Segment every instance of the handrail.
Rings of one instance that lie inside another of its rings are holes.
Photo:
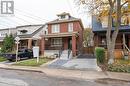
[[[59,51],[59,58],[60,58],[63,51],[63,49],[62,47]]]
[[[130,50],[127,46],[125,40],[126,42],[125,38],[125,34],[123,34],[123,41],[124,49],[125,51],[125,47],[129,53],[130,51]]]
[[[70,48],[68,51],[68,59],[71,52]]]
[[[127,52],[130,52],[130,49],[128,48],[126,44],[124,44],[125,48],[129,51]]]

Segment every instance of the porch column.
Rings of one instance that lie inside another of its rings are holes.
[[[76,56],[76,37],[74,33],[72,36],[72,50],[73,56]]]
[[[31,49],[32,47],[32,39],[28,39],[28,49]]]
[[[41,55],[44,55],[45,45],[45,40],[43,36],[41,39]]]

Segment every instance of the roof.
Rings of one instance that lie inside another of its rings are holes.
[[[10,30],[8,29],[12,30],[17,28],[6,28],[4,29],[0,29],[0,31],[5,30]]]
[[[103,28],[102,25],[98,20],[96,16],[92,16],[92,28],[93,32],[105,32],[107,29],[107,27]],[[130,30],[130,25],[124,25],[120,27],[119,31],[123,31]],[[112,32],[115,28],[116,27],[112,27]]]
[[[43,27],[45,27],[45,24],[44,25],[26,25],[26,26],[20,26],[20,29],[21,27],[24,27],[24,30],[25,28],[32,29],[32,28],[28,28],[28,27],[32,27],[36,29],[32,33],[29,33],[29,34],[20,34],[20,35],[18,35],[20,38],[32,38],[32,36],[34,36],[35,34],[38,33],[39,31],[42,30]],[[19,27],[18,28],[19,28]]]
[[[82,20],[81,19],[70,16],[69,19],[65,19],[61,20],[60,19],[56,19],[47,23],[48,24],[53,24],[66,22],[78,21]]]
[[[83,30],[84,28],[84,27],[80,18],[76,18],[72,16],[70,16],[70,14],[65,12],[64,12],[60,14],[58,14],[58,16],[63,15],[69,15],[69,17],[68,19],[56,19],[47,23],[48,24],[56,24],[68,22],[73,22],[77,21],[81,23],[80,24]]]
[[[68,13],[64,12],[60,14],[57,14],[57,16],[67,15],[71,15]]]

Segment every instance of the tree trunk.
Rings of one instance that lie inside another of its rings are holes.
[[[106,34],[107,38],[107,42],[108,46],[107,45],[108,49],[108,53],[109,59],[108,64],[112,64],[114,61],[114,53],[116,41],[117,36],[119,31],[121,20],[121,0],[117,0],[117,4],[116,15],[117,13],[116,17],[117,15],[116,22],[116,26],[114,32],[112,33],[112,37],[111,37],[112,23],[112,12],[114,4],[110,3],[111,7],[110,6],[109,17],[108,27],[109,27],[107,31],[107,36]]]
[[[110,6],[109,12],[108,15],[108,27],[106,35],[107,43],[107,56],[108,54],[107,58],[108,64],[115,62],[114,61],[114,52],[112,51],[114,51],[111,37],[112,25],[112,20],[113,6],[114,6],[112,2],[109,2]]]

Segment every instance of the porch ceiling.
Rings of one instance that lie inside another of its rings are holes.
[[[66,37],[74,35],[77,36],[80,34],[77,32],[67,32],[65,33],[56,33],[44,35],[42,36],[46,38],[55,37]]]

